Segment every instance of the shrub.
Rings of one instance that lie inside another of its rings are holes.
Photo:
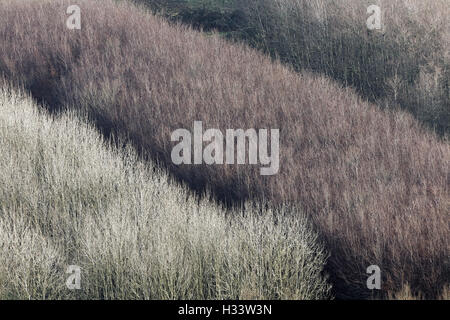
[[[352,86],[364,97],[382,107],[400,107],[410,112],[418,119],[442,135],[448,135],[450,128],[450,98],[448,82],[450,69],[450,63],[448,54],[450,25],[445,14],[448,4],[443,0],[435,1],[431,4],[417,1],[357,1],[353,0],[337,1],[274,0],[222,1],[167,1],[139,0],[170,19],[187,23],[197,28],[208,30],[216,29],[231,39],[242,41],[286,63],[297,71],[308,70],[329,76],[347,86]],[[371,32],[366,29],[367,7],[374,4],[380,5],[383,13],[383,30]],[[168,15],[163,9],[170,10]]]
[[[0,248],[0,299],[296,299],[329,299],[329,286],[322,274],[326,254],[303,214],[286,207],[273,210],[248,205],[244,208],[230,213],[209,201],[198,199],[186,189],[173,185],[166,174],[149,163],[141,163],[131,148],[119,150],[107,144],[95,130],[69,113],[54,118],[38,110],[30,98],[13,92],[4,83],[0,91]],[[70,291],[65,287],[66,269],[70,265],[81,266],[81,290]]]
[[[82,30],[67,30],[65,25],[67,1],[31,3],[0,4],[3,18],[0,22],[0,69],[8,79],[24,85],[35,97],[44,101],[53,109],[64,105],[73,109],[86,111],[99,127],[108,132],[126,135],[137,148],[168,168],[172,174],[198,191],[210,189],[215,197],[235,204],[241,201],[267,199],[271,205],[285,204],[297,206],[310,217],[323,238],[331,254],[327,268],[331,275],[338,297],[366,297],[370,295],[366,286],[366,267],[375,264],[383,270],[383,293],[399,291],[404,283],[409,283],[413,291],[423,291],[427,297],[437,296],[449,278],[448,172],[449,144],[423,129],[407,114],[402,112],[382,111],[362,99],[351,90],[322,77],[306,73],[298,74],[257,52],[241,45],[233,45],[215,36],[207,37],[186,27],[174,27],[125,3],[80,1],[84,20]],[[258,168],[246,165],[198,166],[174,166],[171,161],[171,132],[179,128],[191,128],[195,120],[203,121],[205,127],[223,130],[230,128],[280,128],[280,173],[274,176],[260,176]]]

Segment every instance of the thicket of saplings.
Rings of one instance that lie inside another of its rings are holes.
[[[31,99],[22,93],[12,90],[6,82],[0,82],[0,299],[330,299],[330,286],[322,273],[327,255],[303,213],[293,208],[265,209],[263,205],[257,207],[250,204],[229,212],[207,199],[199,199],[186,187],[176,186],[165,172],[151,164],[140,161],[132,148],[118,149],[110,144],[94,129],[70,112],[54,117],[39,109]],[[81,267],[79,290],[69,290],[66,283],[72,273],[66,274],[69,266]]]
[[[450,23],[446,15],[450,4],[445,0],[426,2],[417,0],[409,1],[378,0],[374,1],[339,0],[250,0],[246,1],[232,0],[134,0],[149,6],[155,12],[173,21],[180,21],[206,31],[217,31],[229,39],[242,41],[278,59],[297,70],[308,70],[329,76],[347,86],[352,86],[364,97],[384,108],[401,108],[408,111],[431,129],[447,137],[450,132],[450,58],[448,49],[450,45]],[[369,31],[365,24],[370,15],[366,9],[371,5],[378,5],[381,9],[381,30]]]
[[[68,1],[2,2],[0,26],[0,70],[9,81],[21,85],[52,110],[64,107],[86,113],[102,131],[126,136],[138,150],[149,155],[163,165],[175,176],[197,191],[210,190],[214,197],[236,205],[246,200],[258,202],[263,199],[273,206],[283,204],[296,207],[310,218],[330,254],[327,266],[337,297],[368,297],[366,267],[377,264],[383,271],[382,296],[397,292],[408,284],[413,294],[420,292],[426,297],[439,297],[449,280],[448,172],[449,146],[429,130],[425,130],[406,112],[384,110],[367,102],[352,90],[324,77],[305,72],[299,74],[242,44],[231,44],[217,36],[204,35],[182,26],[174,26],[126,3],[79,1],[83,14],[82,30],[67,30],[66,25]],[[178,128],[192,129],[194,121],[202,121],[205,127],[222,130],[257,128],[280,129],[280,172],[273,176],[261,176],[257,166],[241,165],[217,165],[175,166],[171,160],[171,133]]]

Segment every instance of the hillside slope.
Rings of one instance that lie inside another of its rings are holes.
[[[383,271],[383,294],[400,290],[408,282],[414,292],[421,291],[428,297],[436,297],[449,279],[449,172],[450,146],[422,129],[409,115],[401,112],[383,112],[359,98],[351,89],[341,87],[328,79],[305,73],[299,75],[253,50],[240,45],[232,45],[214,36],[206,36],[183,27],[175,27],[126,3],[116,4],[110,1],[80,1],[83,22],[81,30],[68,30],[65,24],[68,1],[0,3],[0,70],[9,80],[22,83],[36,98],[47,103],[52,110],[64,106],[86,111],[103,132],[126,134],[138,149],[150,155],[168,168],[171,173],[198,191],[210,189],[217,198],[232,203],[265,198],[274,204],[288,203],[299,207],[310,216],[331,252],[327,270],[331,273],[337,294],[342,297],[367,297],[372,294],[366,287],[366,267],[377,264]],[[174,165],[170,157],[172,148],[171,133],[180,128],[192,130],[194,121],[203,121],[204,128],[230,129],[251,128],[280,129],[280,172],[273,176],[260,176],[259,166],[237,165]]]
[[[198,200],[188,190],[173,185],[166,174],[151,165],[138,161],[134,152],[129,148],[120,151],[108,145],[94,129],[68,113],[54,118],[38,110],[30,98],[15,92],[2,82],[0,89],[0,299],[324,299],[329,298],[329,286],[322,275],[326,255],[304,216],[290,213],[287,208],[271,211],[249,207],[245,210],[236,210],[226,218],[226,212],[209,201]],[[65,284],[70,274],[65,273],[69,265],[81,266],[81,290],[70,291]]]
[[[310,70],[331,77],[344,85],[356,88],[357,92],[382,108],[401,108],[411,113],[419,120],[443,135],[450,135],[450,93],[449,89],[450,67],[450,22],[448,15],[450,4],[447,0],[424,1],[418,0],[248,0],[133,0],[151,7],[154,12],[173,21],[180,21],[208,31],[217,30],[228,39],[242,41],[282,61],[296,70]],[[370,16],[375,16],[373,11],[369,14],[367,10],[375,5],[380,8],[380,29],[369,30],[366,23]]]

